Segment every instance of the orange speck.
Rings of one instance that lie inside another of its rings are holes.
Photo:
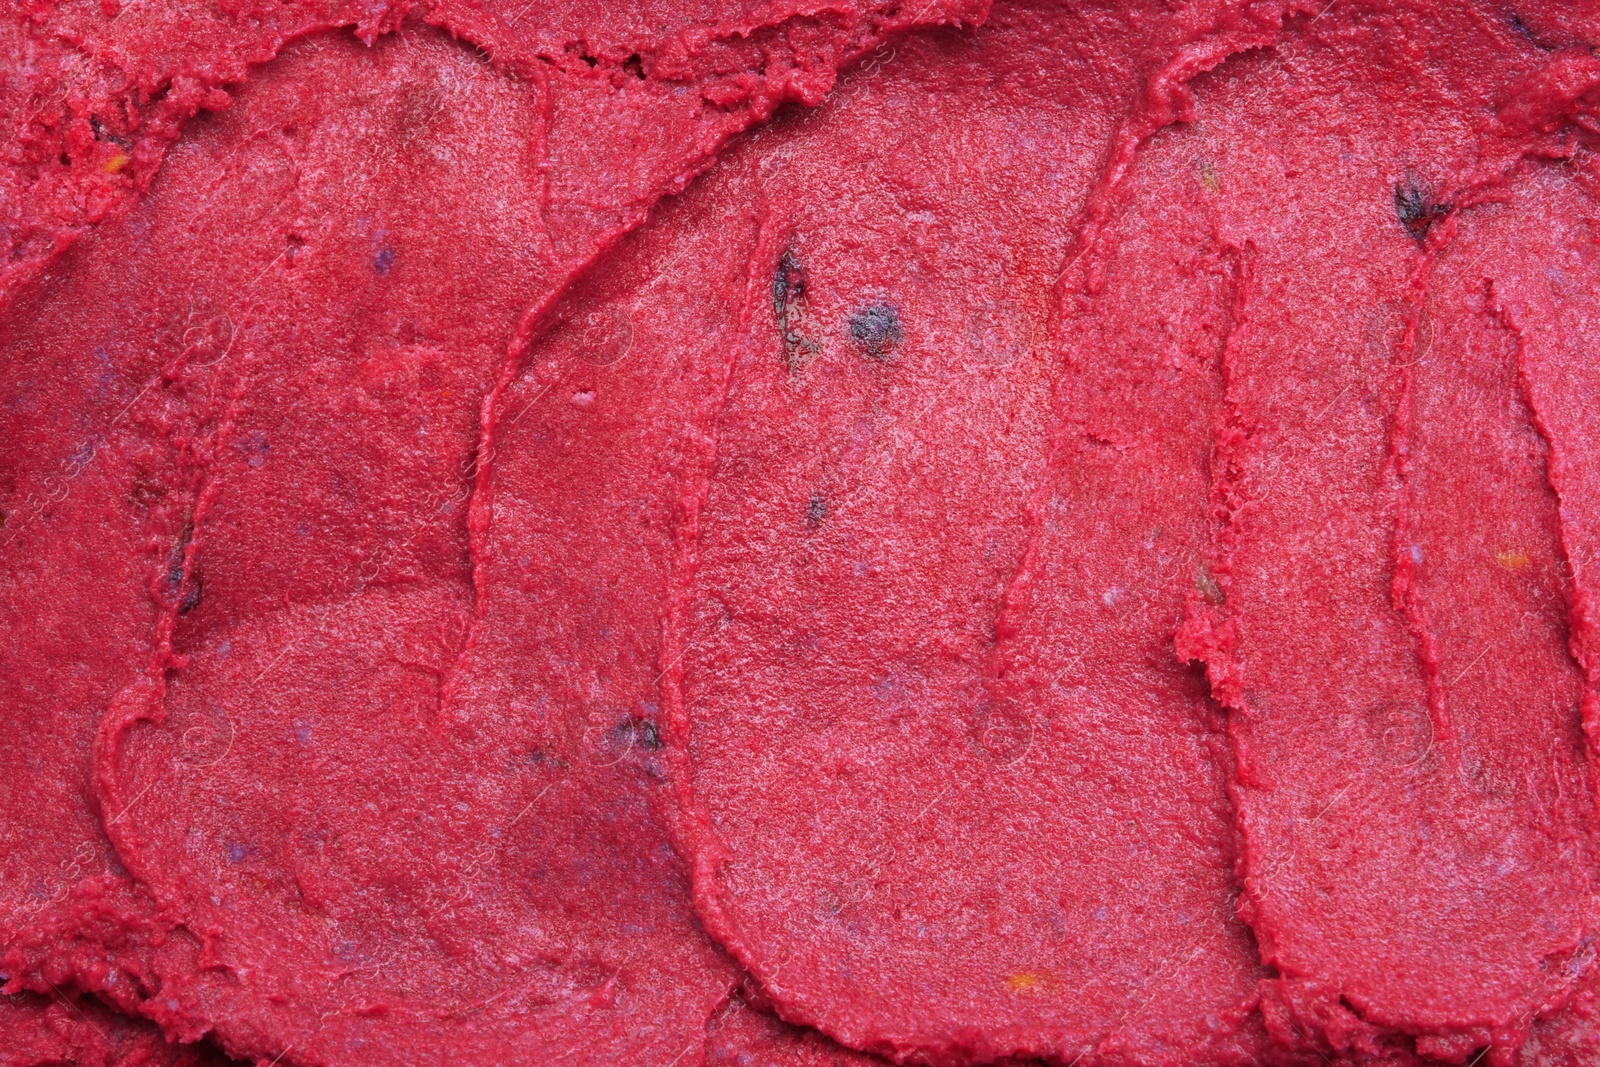
[[[1043,975],[1032,972],[1019,972],[1009,976],[1006,980],[1006,985],[1010,991],[1019,993],[1035,991],[1045,985],[1046,980]]]
[[[131,156],[125,153],[117,153],[109,158],[103,165],[103,169],[106,173],[115,174],[124,169],[131,161]]]
[[[1496,554],[1496,560],[1502,566],[1511,570],[1520,570],[1526,568],[1531,562],[1531,557],[1523,550],[1507,550]]]

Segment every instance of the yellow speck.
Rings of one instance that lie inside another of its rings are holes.
[[[1214,193],[1220,191],[1220,182],[1214,164],[1209,161],[1201,161],[1199,171],[1199,179],[1202,186],[1207,192]]]
[[[1011,992],[1029,992],[1039,989],[1047,983],[1043,975],[1032,972],[1019,972],[1009,976],[1006,980],[1006,985]]]
[[[131,156],[125,153],[117,153],[109,158],[103,165],[104,171],[111,174],[116,174],[126,167],[131,161]]]
[[[1502,566],[1511,570],[1520,570],[1526,568],[1531,562],[1531,557],[1523,550],[1508,550],[1500,552],[1496,556],[1497,562]]]

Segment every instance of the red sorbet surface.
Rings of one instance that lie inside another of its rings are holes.
[[[1239,254],[1248,279],[1224,366],[1228,394],[1217,419],[1215,576],[1179,645],[1207,663],[1214,691],[1229,709],[1245,916],[1279,979],[1265,986],[1271,1024],[1320,1032],[1335,1049],[1369,1050],[1385,1029],[1415,1036],[1420,1053],[1463,1062],[1488,1044],[1501,1056],[1525,1042],[1532,1019],[1564,1004],[1589,965],[1593,803],[1578,713],[1585,680],[1567,645],[1572,589],[1546,443],[1528,406],[1515,346],[1494,298],[1497,274],[1541,278],[1549,267],[1537,248],[1500,245],[1494,258],[1473,234],[1506,211],[1500,203],[1530,173],[1562,190],[1572,223],[1592,215],[1582,171],[1534,160],[1507,113],[1541,57],[1519,55],[1506,28],[1459,12],[1396,13],[1312,33],[1291,55],[1257,59],[1200,91],[1184,148],[1217,175],[1216,227]],[[1291,153],[1267,150],[1335,112],[1343,126]]]
[[[1600,744],[1600,213],[1600,10],[1550,2],[1135,0],[800,4],[204,3],[197,0],[61,0],[0,12],[0,429],[0,670],[9,700],[0,743],[0,1065],[181,1063],[770,1065],[1591,1065],[1600,1061],[1595,755]]]
[[[1140,48],[1126,13],[999,8],[976,38],[905,44],[871,83],[796,125],[777,124],[749,147],[763,156],[760,231],[725,258],[749,261],[754,301],[725,400],[707,421],[716,464],[690,500],[665,668],[684,834],[707,927],[755,973],[785,1015],[855,1046],[946,1061],[1035,1053],[1068,1063],[1095,1048],[1151,1062],[1248,1061],[1258,968],[1246,929],[1231,917],[1232,831],[1204,716],[1204,688],[1172,656],[1169,623],[1181,612],[1183,584],[1158,579],[1205,539],[1207,415],[1230,290],[1226,269],[1202,243],[1171,240],[1172,218],[1127,220],[1128,271],[1147,287],[1131,309],[1096,308],[1084,318],[1126,338],[1072,331],[1084,352],[1067,358],[1047,341],[1059,268],[1096,181],[1118,111],[1155,107],[1126,96]],[[1043,577],[1081,616],[1069,653],[1003,695],[988,674],[1003,593],[1034,542],[1033,496],[1059,469],[1069,506],[1115,513],[1115,530],[1070,515],[1078,573]],[[1126,429],[1095,425],[1106,448],[1096,470],[1054,454],[1052,424],[1099,389]],[[1158,346],[1129,322],[1158,304],[1168,313]],[[1081,706],[1071,715],[1025,704],[1055,688]],[[1152,180],[1181,194],[1170,213],[1186,217],[1188,174]],[[1202,36],[1184,64],[1223,58]],[[1084,42],[1085,56],[1063,68],[1061,39]],[[1127,433],[1148,435],[1148,452],[1128,451]],[[1112,504],[1105,493],[1131,476],[1135,485]],[[1123,621],[1122,632],[1106,632],[1099,611]]]
[[[747,1000],[736,997],[708,1023],[706,1067],[884,1067],[886,1060],[839,1046],[816,1032],[793,1026],[750,1006]]]
[[[231,1061],[207,1045],[181,1045],[167,1042],[153,1023],[124,1016],[89,998],[70,998],[60,992],[49,997],[29,993],[0,995],[0,1033],[5,1036],[5,1047],[0,1050],[0,1063],[10,1067],[57,1067],[64,1064],[79,1067],[223,1067]]]
[[[738,975],[694,922],[678,862],[649,815],[637,769],[605,759],[553,794],[549,775],[571,762],[559,751],[540,761],[541,724],[477,712],[456,738],[441,707],[445,676],[477,629],[467,506],[490,464],[475,462],[497,382],[510,381],[546,304],[655,197],[682,186],[729,130],[753,120],[730,94],[715,106],[671,83],[590,68],[505,73],[442,34],[416,27],[367,47],[343,33],[313,37],[254,75],[234,107],[191,128],[139,205],[71,249],[38,281],[14,290],[5,320],[7,613],[6,672],[24,694],[7,746],[5,966],[14,988],[87,988],[189,1040],[211,1029],[238,1056],[411,1061],[445,1030],[435,1053],[492,1061],[520,1055],[667,1063],[702,1046],[705,1022]],[[754,52],[775,83],[764,106],[827,87],[834,62],[870,46],[882,20],[832,11],[818,29],[802,18],[809,83],[783,67],[781,40]],[[695,82],[732,77],[751,56],[712,47]],[[588,707],[561,707],[554,728],[573,745],[595,743],[580,727]],[[71,598],[40,595],[79,572],[91,576]],[[474,979],[458,971],[463,950],[488,967]],[[665,1006],[675,987],[687,998],[681,1018]]]

